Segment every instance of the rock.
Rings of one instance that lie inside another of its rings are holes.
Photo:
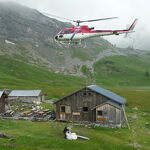
[[[149,114],[144,112],[143,115],[143,116],[147,116]]]
[[[4,113],[4,117],[13,117],[14,115],[14,111],[12,110],[8,110]]]
[[[11,139],[12,137],[7,135],[3,133],[0,133],[0,138],[4,138]]]
[[[8,40],[5,40],[5,43],[8,44],[14,45],[16,44]]]
[[[123,125],[120,124],[116,125],[116,128],[121,128],[121,126]]]
[[[138,107],[134,107],[131,109],[135,110],[138,110]]]
[[[42,101],[45,103],[54,104],[55,100],[44,100],[46,101]]]
[[[137,149],[142,148],[142,146],[136,142],[133,143],[134,148],[139,148]]]
[[[63,55],[63,52],[59,52],[59,55]]]
[[[133,120],[138,120],[138,118],[137,114],[134,114],[133,117],[132,115],[130,119]]]

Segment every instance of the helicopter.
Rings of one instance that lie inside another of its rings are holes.
[[[45,15],[56,17],[62,19],[69,20],[69,21],[77,23],[77,25],[70,28],[67,28],[63,29],[54,36],[55,41],[62,43],[77,43],[75,44],[81,43],[82,40],[95,37],[106,36],[113,35],[126,34],[134,32],[133,30],[138,20],[139,19],[135,19],[133,23],[126,29],[120,30],[94,30],[94,27],[90,27],[87,25],[79,25],[82,23],[87,22],[102,21],[104,20],[115,19],[119,17],[102,18],[101,19],[85,20],[73,20],[49,14],[47,14]]]

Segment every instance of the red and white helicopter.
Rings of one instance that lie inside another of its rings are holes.
[[[133,32],[134,32],[133,30],[136,24],[138,19],[135,19],[131,26],[129,28],[121,30],[94,30],[94,27],[90,28],[89,26],[85,25],[80,25],[80,23],[89,22],[99,21],[111,19],[116,19],[117,17],[104,18],[100,19],[88,20],[80,21],[82,20],[77,20],[77,21],[60,17],[52,15],[50,16],[52,16],[63,19],[78,23],[77,24],[77,26],[73,26],[72,28],[67,28],[63,29],[54,37],[56,41],[64,43],[81,43],[82,40],[85,39],[94,37],[105,36],[113,35],[126,34]],[[46,14],[49,15],[51,14]]]

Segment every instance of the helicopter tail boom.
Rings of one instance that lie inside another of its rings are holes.
[[[133,31],[133,30],[135,27],[137,23],[138,19],[135,19],[131,26],[128,28],[128,31]]]

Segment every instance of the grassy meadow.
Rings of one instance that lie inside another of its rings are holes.
[[[49,122],[36,122],[16,120],[0,120],[0,132],[13,136],[14,140],[4,139],[0,139],[0,149],[3,150],[70,150],[70,149],[74,150],[78,149],[79,150],[121,150],[150,150],[150,120],[149,122],[150,114],[150,88],[145,88],[141,89],[131,88],[132,89],[126,88],[128,89],[111,89],[115,92],[127,98],[127,107],[126,109],[129,120],[129,123],[131,128],[130,130],[126,127],[119,129],[111,129],[99,127],[88,127],[78,126],[72,123],[54,122],[53,121]],[[63,138],[63,130],[66,125],[74,125],[73,132],[74,132],[80,135],[86,136],[91,139],[88,141],[79,139],[75,141],[70,141]],[[138,119],[132,120],[129,119],[136,115]]]
[[[70,124],[74,126],[73,131],[80,135],[86,136],[91,139],[88,141],[82,140],[70,141],[63,138],[63,134],[62,132],[64,128],[68,124],[60,122],[35,122],[16,120],[0,120],[0,132],[13,136],[14,140],[4,139],[0,139],[0,150],[71,150],[92,150],[150,150],[150,86],[150,81],[149,77],[145,76],[145,71],[148,70],[148,64],[141,63],[136,66],[136,64],[132,58],[122,58],[122,63],[118,63],[121,61],[119,58],[112,58],[104,60],[105,64],[100,61],[94,66],[97,71],[95,75],[96,83],[92,81],[79,77],[75,77],[68,75],[56,74],[47,70],[43,68],[36,67],[35,65],[31,65],[15,59],[11,57],[4,56],[0,56],[0,88],[2,89],[6,88],[11,89],[42,89],[47,95],[47,99],[57,99],[68,94],[85,86],[86,80],[88,84],[97,84],[114,92],[126,98],[127,100],[126,109],[131,129],[127,129],[127,127],[120,129],[111,129],[99,127],[90,127],[92,128],[78,126],[74,124]],[[132,66],[126,66],[126,61],[133,61]],[[135,120],[131,119],[133,116],[137,116]],[[132,72],[132,68],[135,68],[134,72]],[[103,74],[102,74],[100,70],[103,70]]]
[[[36,67],[38,66],[33,65],[14,59],[14,57],[0,56],[0,89],[7,89],[5,88],[12,89],[41,89],[46,93],[48,94],[48,98],[57,98],[61,96],[64,96],[66,93],[71,92],[75,89],[79,89],[77,88],[82,87],[85,85],[85,79],[80,77],[76,77],[68,75],[58,74],[48,71],[44,68]]]
[[[94,68],[95,72],[96,72],[94,77],[96,80],[96,82],[103,84],[101,85],[106,85],[110,87],[115,85],[116,86],[125,86],[129,87],[136,86],[136,87],[150,86],[150,62],[143,56],[144,57],[132,56],[112,56],[100,60],[94,64]]]

